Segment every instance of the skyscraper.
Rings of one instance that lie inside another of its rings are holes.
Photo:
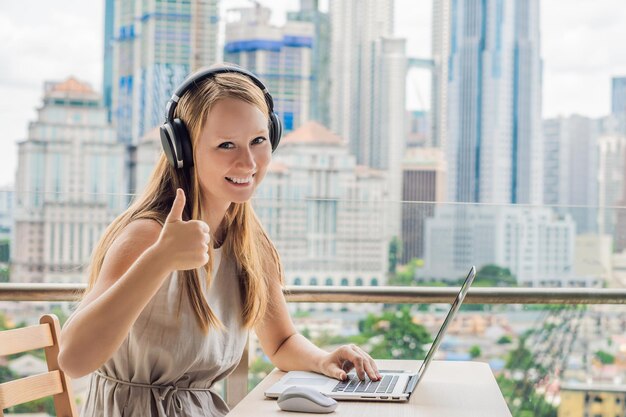
[[[430,122],[431,134],[430,141],[432,147],[438,147],[445,150],[447,134],[448,100],[448,62],[450,51],[450,0],[433,0],[431,52],[434,65],[431,78],[431,107]]]
[[[626,77],[612,77],[612,91],[611,114],[622,117],[626,117]]]
[[[407,263],[414,258],[422,258],[424,253],[424,223],[426,218],[434,216],[435,202],[441,202],[445,199],[446,175],[445,162],[443,152],[438,148],[412,148],[406,150],[403,166],[402,221],[402,263]]]
[[[574,115],[566,118],[560,117],[543,121],[544,158],[544,192],[543,201],[545,205],[560,206],[555,209],[561,213],[569,213],[575,221],[578,234],[596,232],[598,214],[595,208],[598,204],[598,125],[597,121],[581,116]]]
[[[126,207],[124,161],[125,145],[117,142],[114,129],[107,122],[107,110],[102,104],[101,97],[89,85],[69,77],[65,82],[46,82],[42,108],[37,109],[39,117],[29,125],[28,138],[18,144],[19,155],[15,191],[15,240],[11,280],[18,282],[80,282],[84,277],[83,272],[93,248],[105,227]]]
[[[403,46],[399,40],[392,40],[393,28],[393,0],[339,0],[330,2],[331,30],[331,71],[333,75],[331,90],[331,129],[341,136],[348,139],[351,153],[357,157],[357,163],[379,169],[387,169],[390,163],[388,159],[376,153],[382,147],[392,148],[396,139],[379,124],[404,126],[404,102],[406,70],[406,62],[402,63]],[[383,54],[388,57],[395,56],[395,85],[385,84],[393,82],[379,73],[385,69]],[[389,102],[402,101],[403,111],[399,114],[381,114],[380,110],[387,110],[380,105],[382,100]],[[398,143],[402,145],[402,138]]]
[[[624,183],[626,164],[625,158],[626,154],[626,137],[613,135],[602,136],[598,140],[598,207],[598,228],[600,233],[612,235],[614,234],[618,211],[615,207],[623,201],[624,197],[622,193],[626,189]]]
[[[240,65],[256,74],[264,83],[272,94],[275,110],[283,123],[283,129],[286,134],[296,129],[310,118],[311,92],[311,67],[314,26],[311,22],[290,20],[282,27],[272,26],[270,20],[271,10],[258,4],[254,7],[237,9],[240,19],[227,23],[224,53],[225,61]]]
[[[334,132],[348,139],[350,152],[355,156],[358,164],[386,171],[389,181],[389,201],[397,206],[389,212],[391,219],[388,238],[400,235],[401,219],[402,172],[401,168],[406,132],[406,78],[408,65],[405,39],[393,38],[393,0],[338,0],[330,2],[331,30],[331,71],[333,75],[331,86],[331,127]]]
[[[113,79],[113,53],[114,31],[114,22],[115,18],[114,9],[115,0],[105,0],[105,14],[103,47],[103,80],[102,91],[104,105],[107,109],[107,118],[108,122],[112,122],[112,101]]]
[[[112,41],[113,49],[112,77],[112,112],[118,139],[124,143],[136,145],[139,138],[152,128],[162,123],[164,118],[164,108],[174,89],[189,73],[199,68],[213,64],[217,60],[218,10],[219,0],[199,0],[185,1],[179,0],[164,2],[156,0],[115,0],[111,8],[107,2],[105,24],[105,34],[109,26],[110,13],[114,12]],[[107,48],[112,39],[105,39],[105,57]],[[107,67],[105,61],[105,89],[106,85]]]
[[[542,176],[541,107],[541,64],[540,55],[539,0],[486,0],[481,2],[470,0],[452,0],[450,11],[450,50],[448,64],[448,129],[446,141],[449,175],[449,196],[451,200],[467,202],[514,203],[540,203],[543,195]]]
[[[0,186],[0,264],[9,262],[11,248],[14,238],[13,234],[14,226],[14,191],[12,186]],[[0,281],[2,281],[2,276],[0,272]]]
[[[311,62],[311,75],[310,112],[309,118],[318,122],[327,127],[330,127],[330,116],[329,112],[330,98],[330,45],[330,22],[328,14],[319,11],[319,0],[300,0],[300,10],[296,12],[288,12],[287,19],[291,21],[303,21],[312,23],[314,28]]]

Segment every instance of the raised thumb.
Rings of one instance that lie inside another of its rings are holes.
[[[169,223],[171,222],[182,221],[182,215],[185,205],[186,199],[184,191],[180,187],[176,191],[176,196],[173,202],[170,212],[167,217],[166,222]]]

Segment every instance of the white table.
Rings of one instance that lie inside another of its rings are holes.
[[[512,417],[488,364],[479,362],[457,362],[433,361],[424,377],[407,403],[395,403],[340,401],[336,411],[328,416],[352,416],[356,417],[377,416],[407,417],[411,416],[428,417]],[[284,372],[274,370],[227,415],[231,417],[240,417],[289,416],[293,417],[306,416],[320,416],[320,414],[298,413],[291,413],[280,410],[275,400],[266,399],[263,394],[264,390],[283,376]],[[405,361],[377,360],[378,369],[418,369],[420,361]]]

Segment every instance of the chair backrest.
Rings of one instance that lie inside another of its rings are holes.
[[[60,326],[58,318],[52,314],[41,316],[39,325],[3,331],[0,332],[0,356],[4,356],[36,349],[44,348],[48,368],[48,372],[10,381],[0,384],[0,417],[4,416],[3,409],[52,395],[57,417],[77,417],[77,413],[73,402],[73,394],[69,378],[60,369],[58,365],[59,343]]]

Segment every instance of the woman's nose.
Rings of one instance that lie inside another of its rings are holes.
[[[253,152],[249,149],[242,149],[240,153],[237,161],[238,165],[244,168],[250,169],[254,169],[256,167],[256,163],[255,161]]]

